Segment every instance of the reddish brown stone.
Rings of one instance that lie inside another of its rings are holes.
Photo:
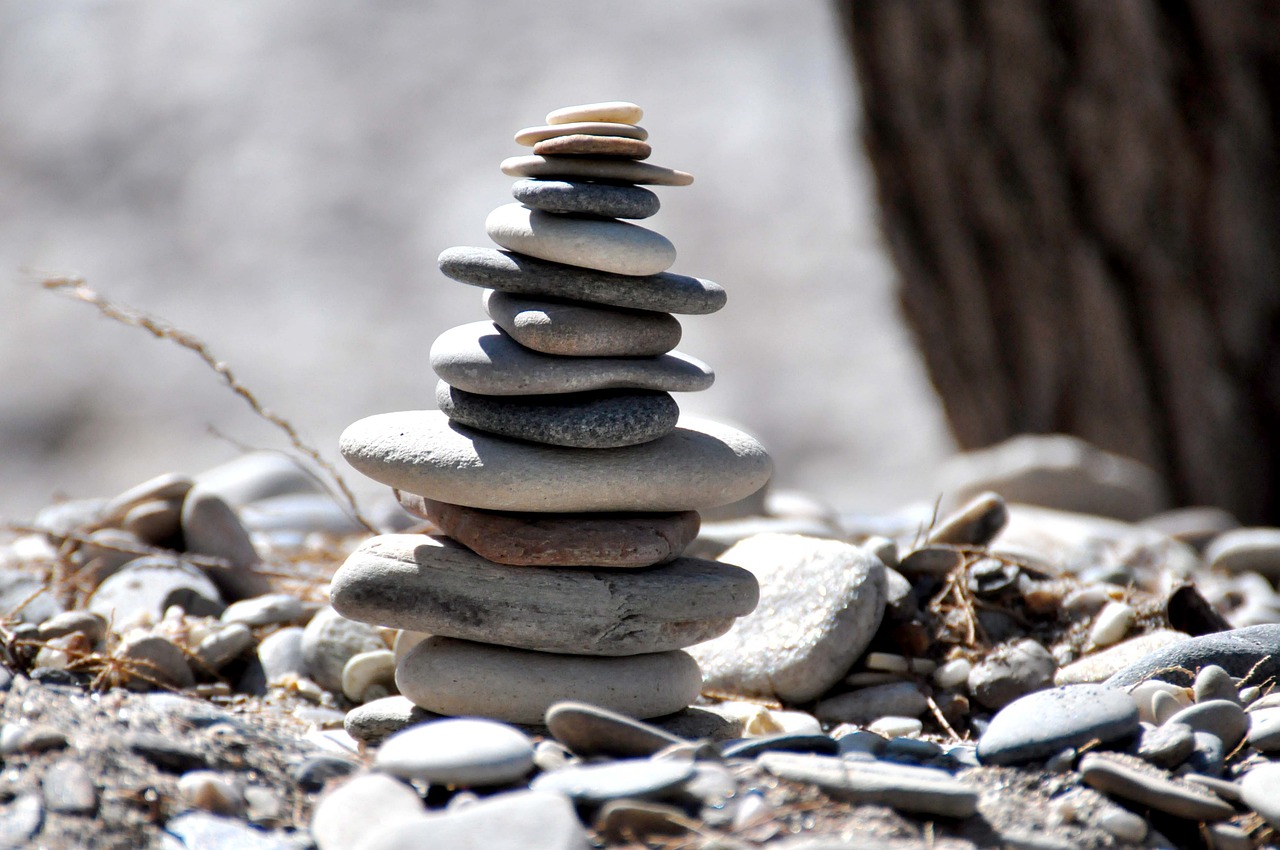
[[[532,148],[535,155],[583,155],[613,157],[642,160],[648,158],[651,153],[651,147],[647,142],[616,136],[600,136],[577,134],[557,137],[537,142]]]
[[[670,561],[680,555],[698,533],[701,519],[696,511],[665,513],[602,513],[546,514],[490,511],[444,503],[396,490],[401,505],[413,515],[429,520],[447,535],[492,562],[515,566],[561,566],[646,567]]]

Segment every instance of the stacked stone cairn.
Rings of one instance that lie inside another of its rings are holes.
[[[402,505],[444,533],[375,536],[355,551],[332,579],[331,603],[345,618],[419,634],[402,638],[395,680],[402,693],[423,709],[441,714],[483,716],[519,723],[541,723],[548,706],[566,698],[590,702],[640,718],[680,711],[698,696],[703,682],[697,663],[681,649],[721,635],[757,605],[758,587],[752,573],[730,565],[681,556],[700,528],[698,511],[743,499],[767,483],[770,457],[755,439],[722,423],[681,415],[670,392],[706,390],[715,376],[704,363],[673,351],[682,331],[672,313],[707,314],[722,308],[726,293],[714,282],[668,273],[676,251],[663,235],[619,219],[644,219],[659,211],[658,197],[640,184],[686,186],[692,175],[642,162],[651,153],[635,104],[612,102],[560,109],[515,137],[534,154],[504,160],[501,170],[515,177],[514,202],[492,211],[485,225],[489,237],[503,249],[459,247],[442,252],[439,268],[451,279],[482,288],[487,320],[443,332],[431,348],[439,410],[390,413],[363,418],[342,434],[340,451],[358,471],[395,489]]]

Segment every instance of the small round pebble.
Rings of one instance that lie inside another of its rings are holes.
[[[1240,695],[1230,675],[1222,667],[1215,665],[1207,665],[1198,672],[1193,686],[1193,690],[1196,702],[1205,702],[1211,700],[1226,700],[1241,703]]]
[[[399,822],[412,821],[426,814],[422,800],[410,786],[385,774],[371,773],[358,776],[326,793],[317,803],[312,818],[310,833],[320,850],[350,850],[361,845],[369,831],[371,819],[375,818],[380,830]]]
[[[467,718],[451,718],[421,724],[392,735],[383,742],[375,760],[375,768],[400,777],[436,783],[466,786],[498,785],[516,781],[526,776],[533,767],[533,744],[524,733],[509,725],[490,720]]]
[[[920,719],[913,717],[886,716],[880,718],[873,722],[867,727],[869,732],[892,738],[919,734],[923,728],[923,724]]]

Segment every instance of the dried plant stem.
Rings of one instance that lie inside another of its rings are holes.
[[[352,517],[373,534],[377,531],[360,513],[354,495],[334,466],[322,457],[319,452],[304,442],[292,424],[282,417],[263,407],[249,388],[240,382],[225,362],[218,359],[201,340],[163,321],[135,309],[118,305],[106,299],[77,277],[50,277],[41,281],[44,288],[94,306],[103,316],[129,326],[143,329],[158,338],[173,342],[193,352],[213,370],[233,392],[242,398],[256,414],[284,432],[293,447],[325,471],[345,500]]]

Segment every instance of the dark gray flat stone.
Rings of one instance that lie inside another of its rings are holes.
[[[1127,688],[1149,678],[1155,678],[1183,686],[1191,686],[1196,671],[1210,664],[1218,665],[1235,677],[1250,676],[1246,684],[1257,684],[1280,675],[1280,624],[1264,624],[1192,638],[1157,650],[1112,675],[1104,684],[1119,688]]]
[[[725,743],[721,748],[721,754],[726,758],[753,758],[765,752],[785,752],[827,755],[836,755],[839,750],[838,742],[828,735],[808,733],[783,733]]]
[[[559,792],[580,804],[598,804],[617,798],[662,799],[678,789],[695,776],[694,762],[684,761],[657,761],[646,759],[626,759],[606,763],[570,767],[538,776],[530,785],[531,790]]]
[[[1009,765],[1045,758],[1069,747],[1077,747],[1097,738],[1104,744],[1134,734],[1140,728],[1136,704],[1124,691],[1099,685],[1080,684],[1036,692],[1015,700],[996,714],[978,744],[978,757],[985,764]]]
[[[565,265],[494,249],[470,247],[453,247],[445,250],[438,259],[440,269],[446,276],[463,283],[520,294],[548,296],[614,306],[681,314],[709,314],[721,309],[728,299],[724,289],[714,282],[666,272],[650,276],[629,276]]]
[[[563,180],[543,180],[528,178],[516,181],[511,189],[513,197],[527,206],[548,212],[598,216],[611,218],[646,219],[659,211],[661,201],[655,193],[639,186],[605,184]]]
[[[655,391],[613,390],[528,396],[497,396],[466,392],[441,381],[435,390],[438,407],[453,421],[495,434],[544,444],[578,448],[612,448],[649,442],[673,431],[679,417],[679,407],[669,393]]]
[[[551,706],[546,714],[546,724],[553,736],[575,754],[583,757],[604,756],[628,758],[648,756],[674,744],[686,743],[685,739],[652,725],[601,707],[580,702],[564,701]]]

